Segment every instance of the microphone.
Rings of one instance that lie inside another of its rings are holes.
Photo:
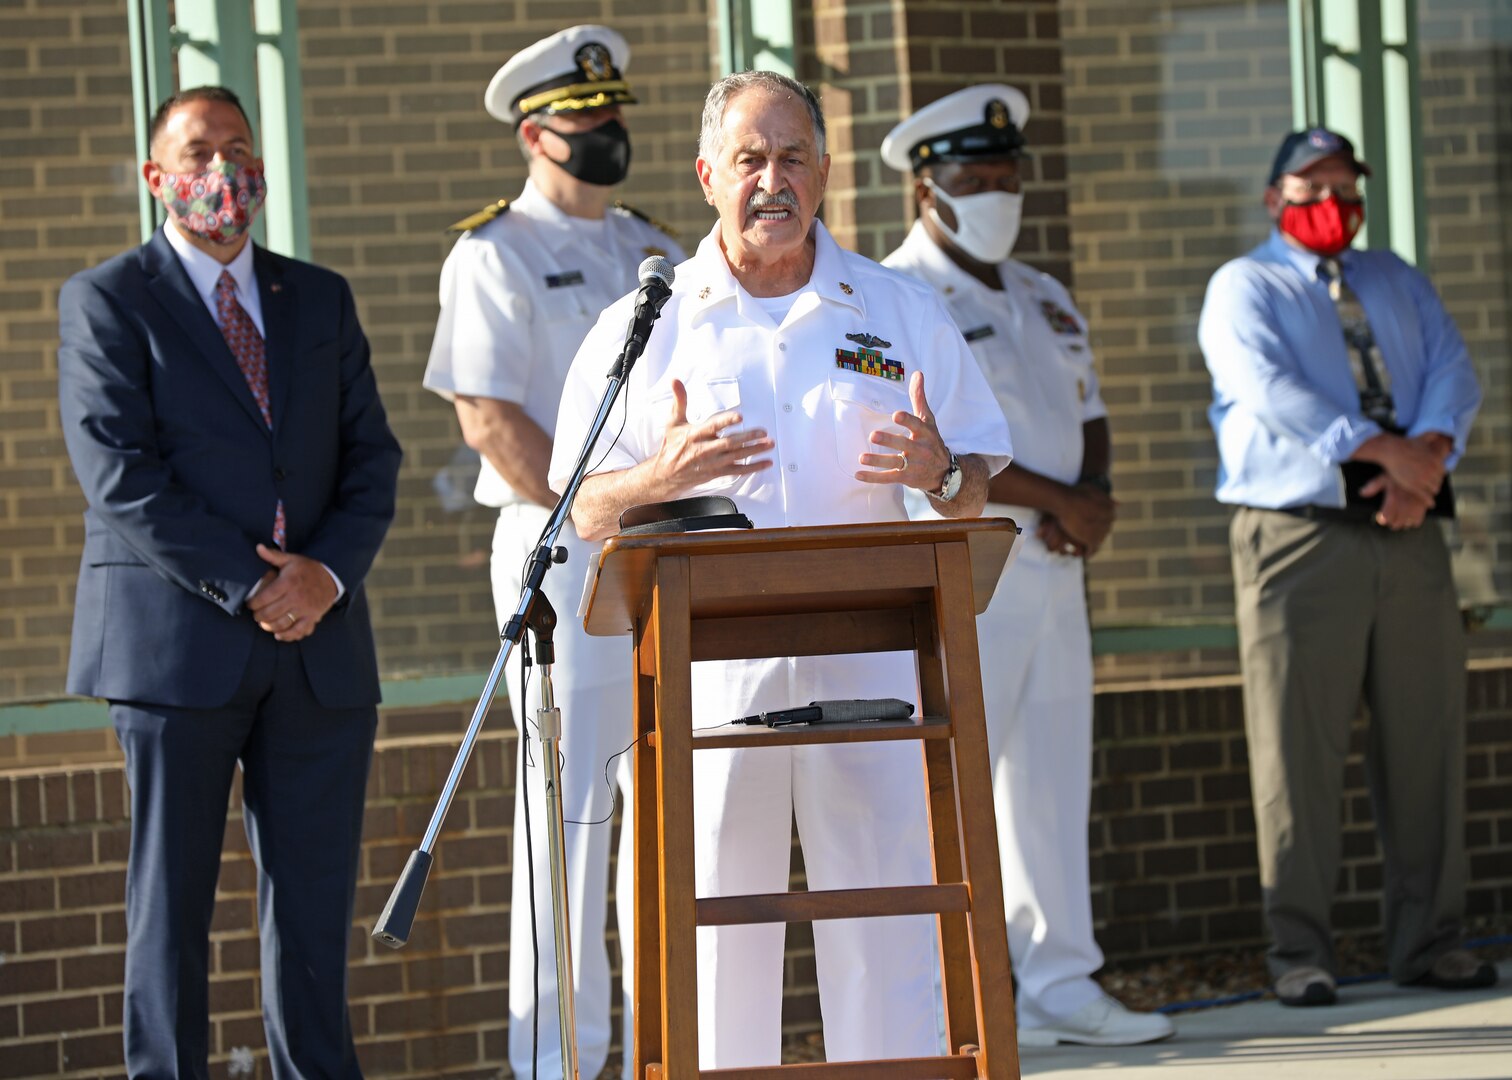
[[[640,288],[636,298],[633,317],[628,328],[623,350],[610,372],[610,376],[624,378],[644,350],[652,328],[671,292],[675,271],[669,260],[662,256],[654,255],[644,260],[637,269]]]

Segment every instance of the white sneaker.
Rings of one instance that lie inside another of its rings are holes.
[[[1063,1043],[1105,1046],[1130,1045],[1158,1041],[1169,1037],[1175,1032],[1171,1021],[1163,1014],[1132,1011],[1105,993],[1068,1017],[1060,1018],[1047,1018],[1043,1024],[1020,1023],[1017,1032],[1019,1046],[1045,1047]]]

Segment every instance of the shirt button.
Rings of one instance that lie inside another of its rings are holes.
[[[797,463],[790,463],[788,466],[788,471],[792,472],[796,472],[798,468]]]
[[[778,346],[779,351],[786,351],[787,347],[786,343],[779,343]]]
[[[783,406],[783,411],[786,413],[791,413],[793,410],[793,406],[789,403],[785,403]]]

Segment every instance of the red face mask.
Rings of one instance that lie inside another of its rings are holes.
[[[1308,203],[1288,202],[1284,204],[1278,224],[1281,231],[1292,237],[1309,250],[1325,257],[1337,255],[1351,244],[1365,220],[1363,200],[1345,201],[1331,193],[1326,199]]]

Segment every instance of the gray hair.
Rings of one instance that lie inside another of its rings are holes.
[[[714,84],[707,95],[703,111],[698,147],[699,158],[713,161],[721,148],[723,118],[729,103],[745,91],[760,88],[774,94],[793,94],[805,104],[811,118],[818,157],[822,158],[826,151],[826,126],[819,100],[813,91],[803,84],[785,75],[771,71],[748,71],[729,75]]]

